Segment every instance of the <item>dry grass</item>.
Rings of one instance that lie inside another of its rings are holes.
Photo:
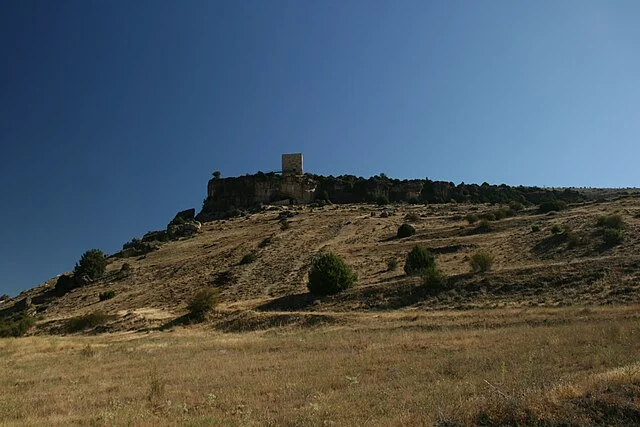
[[[7,425],[168,425],[391,425],[476,424],[480,421],[531,420],[564,421],[579,424],[597,423],[603,402],[637,416],[640,410],[637,398],[624,398],[624,393],[637,393],[639,383],[640,326],[637,306],[628,307],[506,310],[424,313],[395,312],[345,315],[338,324],[308,328],[288,327],[248,333],[220,333],[210,326],[151,333],[120,333],[89,337],[34,337],[0,340],[0,422]],[[611,418],[612,423],[625,424],[618,419]]]

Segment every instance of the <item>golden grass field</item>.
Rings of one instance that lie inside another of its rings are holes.
[[[176,328],[170,332],[118,333],[93,336],[41,336],[1,340],[0,419],[4,425],[299,425],[303,426],[336,425],[474,425],[491,419],[511,425],[540,421],[587,425],[605,424],[632,425],[640,420],[639,310],[637,306],[610,308],[503,309],[438,313],[384,313],[348,316],[340,326],[288,327],[248,333],[222,333],[207,326]]]
[[[298,211],[284,230],[278,221],[279,209],[235,219],[205,223],[202,232],[193,238],[170,243],[143,257],[111,260],[105,279],[57,298],[50,293],[55,279],[27,292],[36,306],[38,322],[26,338],[0,339],[0,425],[339,425],[640,425],[640,199],[629,197],[604,202],[575,205],[560,213],[543,215],[532,209],[493,223],[490,233],[476,233],[463,217],[496,208],[482,205],[389,206],[389,217],[380,217],[381,207],[364,205],[289,208]],[[333,297],[313,297],[306,292],[306,276],[313,256],[327,249],[340,255],[359,275],[357,286]],[[425,244],[437,254],[437,265],[452,283],[452,288],[436,293],[402,272],[403,259],[414,244]],[[188,301],[200,288],[218,286],[224,299],[205,324],[182,326],[176,320],[185,314]],[[619,213],[625,220],[625,238],[620,245],[605,246],[595,222],[598,215]],[[68,319],[99,310],[111,316],[106,326],[80,334],[65,334],[63,326]],[[494,268],[486,273],[470,273],[469,256],[482,248],[495,256]],[[407,239],[395,239],[395,232],[411,213],[417,234]],[[571,230],[573,240],[559,238],[550,232],[555,223]],[[253,250],[257,261],[239,266],[240,258]],[[98,293],[115,290],[116,298],[100,302]],[[133,267],[128,275],[117,274],[124,261]],[[399,262],[397,271],[386,268],[390,258]]]

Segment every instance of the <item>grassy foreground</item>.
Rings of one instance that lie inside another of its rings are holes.
[[[536,424],[562,422],[578,425],[603,424],[629,425],[640,421],[640,311],[636,305],[602,308],[495,310],[429,313],[390,312],[375,314],[355,314],[331,325],[302,328],[289,327],[242,333],[222,333],[208,326],[149,333],[119,333],[96,336],[36,337],[0,340],[0,424],[7,425],[349,425],[419,425]]]

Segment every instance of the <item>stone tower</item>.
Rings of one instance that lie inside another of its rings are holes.
[[[294,153],[292,154],[282,154],[282,173],[288,175],[303,175],[303,157],[302,153]]]

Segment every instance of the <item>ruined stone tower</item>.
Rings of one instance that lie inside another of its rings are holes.
[[[303,157],[302,153],[294,153],[292,154],[282,154],[282,173],[285,175],[303,175]]]

